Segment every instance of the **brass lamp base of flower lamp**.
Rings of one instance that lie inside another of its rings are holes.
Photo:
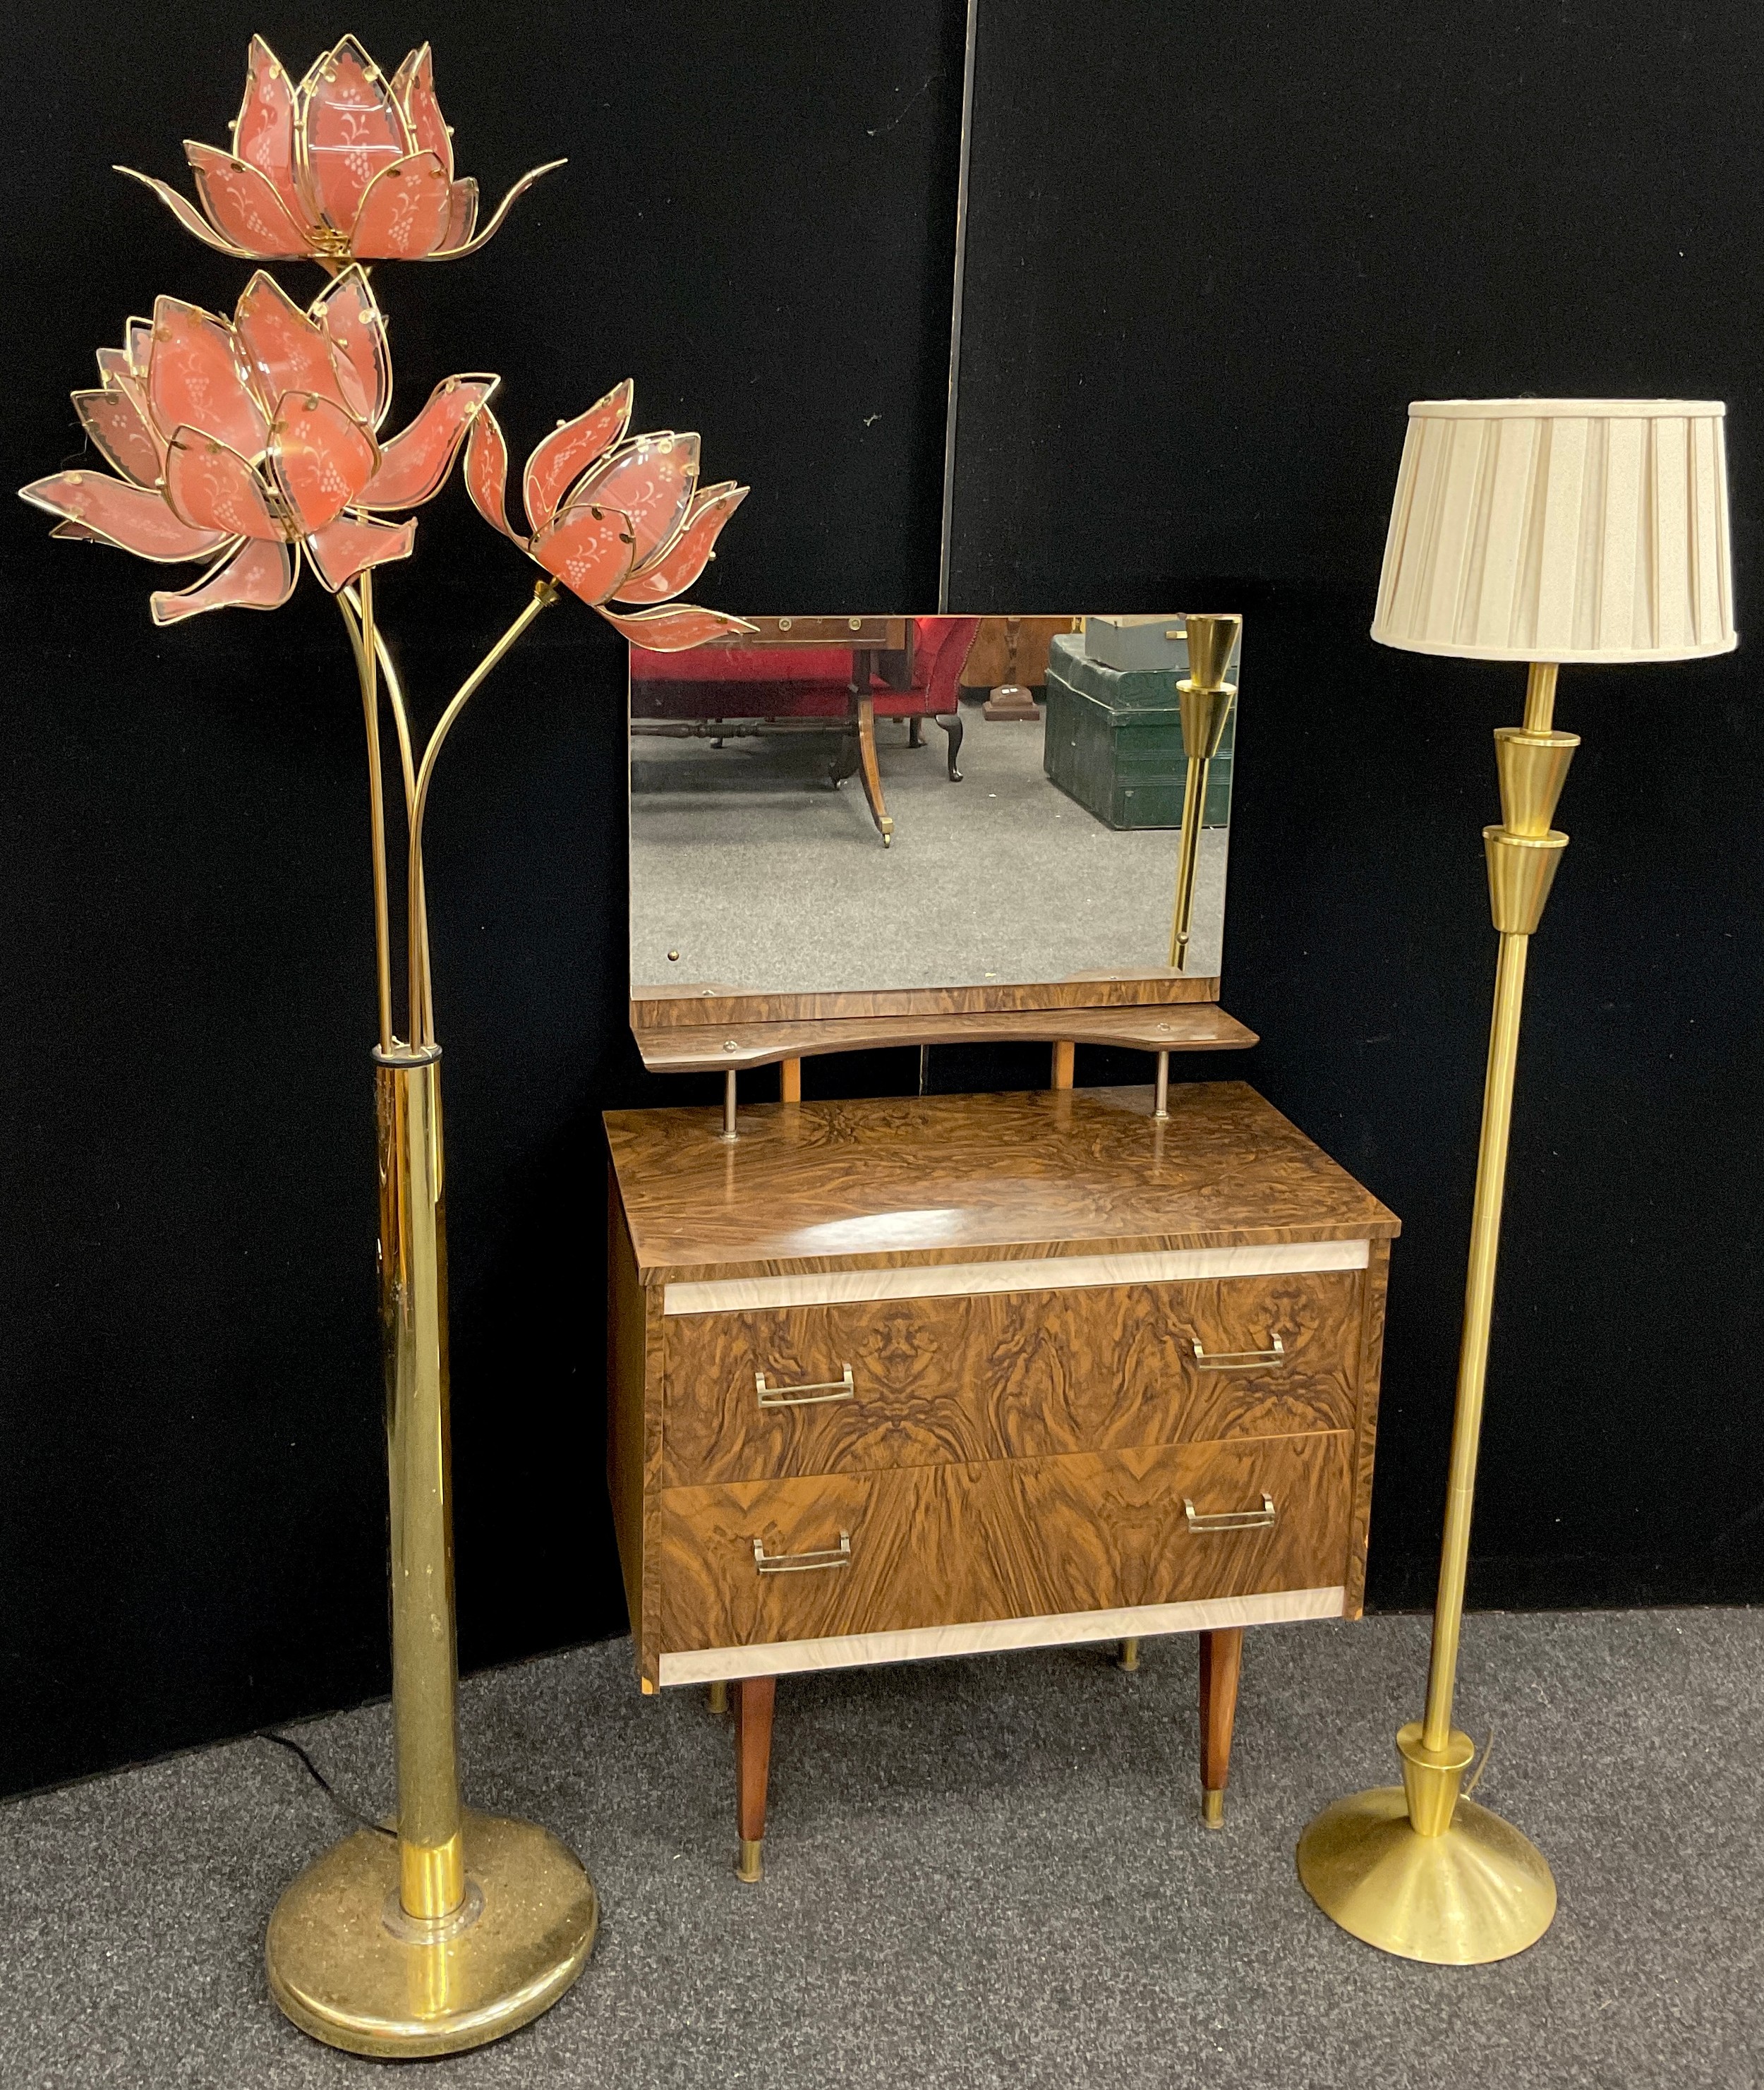
[[[583,1867],[561,1843],[536,1825],[471,1813],[461,1805],[458,1765],[440,1047],[384,1047],[375,1054],[381,1181],[381,1271],[389,1473],[394,1737],[398,1806],[395,1835],[363,1829],[316,1860],[287,1888],[271,1916],[265,1949],[269,1988],[285,2015],[313,2038],[356,2053],[394,2059],[449,2053],[486,2044],[536,2019],[568,1989],[587,1963],[597,1925],[596,1896]]]
[[[1499,944],[1470,1243],[1448,1496],[1425,1717],[1399,1731],[1404,1785],[1363,1791],[1329,1807],[1306,1828],[1297,1850],[1300,1880],[1322,1909],[1353,1936],[1396,1955],[1438,1964],[1483,1964],[1523,1951],[1547,1930],[1557,1906],[1555,1885],[1545,1859],[1519,1831],[1459,1793],[1473,1745],[1452,1720],[1527,953],[1568,838],[1550,825],[1577,738],[1552,729],[1556,667],[1542,663],[1530,668],[1524,726],[1495,733],[1504,821],[1484,831],[1493,918]]]
[[[396,1839],[364,1829],[322,1855],[287,1888],[272,1916],[265,1950],[269,1985],[276,2002],[298,2028],[321,2041],[358,2054],[394,2059],[456,2053],[494,2041],[539,2017],[570,1988],[587,1963],[599,1916],[594,1890],[581,1864],[561,1843],[537,1825],[466,1811],[463,1821],[467,1896],[457,1915],[428,1922],[404,1915],[400,1903],[399,1846]]]

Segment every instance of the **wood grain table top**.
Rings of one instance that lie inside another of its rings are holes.
[[[1093,1254],[1302,1241],[1393,1238],[1398,1219],[1245,1082],[1172,1085],[1168,1123],[1155,1122],[1150,1086],[743,1106],[737,1141],[722,1142],[717,1107],[608,1112],[604,1122],[643,1282],[948,1262],[1081,1250]]]

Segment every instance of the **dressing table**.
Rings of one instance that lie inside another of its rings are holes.
[[[1156,870],[1158,891],[1127,894],[1126,961],[1086,978],[1065,970],[997,980],[993,926],[930,953],[948,985],[883,976],[888,954],[793,958],[749,939],[718,854],[737,863],[744,837],[718,835],[714,804],[688,826],[666,802],[673,791],[703,793],[705,772],[656,778],[633,742],[633,1024],[650,1065],[724,1071],[725,1104],[609,1113],[609,1484],[641,1687],[726,1686],[736,1711],[739,1873],[761,1878],[771,1731],[779,1676],[854,1664],[1114,1641],[1129,1667],[1149,1636],[1200,1634],[1203,1815],[1221,1821],[1245,1628],[1359,1613],[1363,1587],[1387,1269],[1396,1218],[1244,1082],[1168,1083],[1169,1051],[1256,1042],[1217,1005],[1224,836],[1185,858],[1179,832],[1111,833],[1021,755],[1033,723],[988,724],[973,713],[968,776],[1044,836],[1048,906],[1085,912],[1074,879]],[[1031,1093],[800,1101],[800,1056],[880,1042],[945,1042],[975,1033],[1048,1039],[1052,1084]],[[828,820],[828,890],[858,918],[876,903],[860,867],[908,863],[917,822],[885,859]],[[1073,1043],[1132,1043],[1160,1055],[1153,1086],[1074,1090]],[[648,986],[657,936],[718,977]],[[1222,674],[1231,634],[1212,665],[1213,702],[1190,745],[1214,744],[1232,698]],[[738,1099],[737,1069],[781,1063],[780,1101]],[[1185,887],[1194,904],[1179,944],[1192,970],[1161,965]],[[788,774],[778,775],[778,819],[802,821]],[[1068,956],[1048,916],[1047,970]]]

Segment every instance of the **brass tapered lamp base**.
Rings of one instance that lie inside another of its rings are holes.
[[[598,1922],[596,1896],[584,1869],[561,1842],[534,1824],[467,1811],[463,1827],[468,1897],[458,1917],[426,1925],[404,1916],[399,1907],[399,1847],[396,1839],[364,1829],[333,1847],[307,1868],[284,1893],[271,1918],[265,1950],[270,1988],[277,2003],[298,2028],[321,2041],[363,2056],[398,2059],[451,2053],[486,2044],[536,2019],[570,1988],[587,1963]]]
[[[1322,1909],[1350,1934],[1392,1955],[1443,1966],[1486,1963],[1516,1955],[1535,1942],[1549,1926],[1556,1907],[1555,1886],[1545,1859],[1525,1836],[1491,1812],[1465,1799],[1458,1798],[1443,1834],[1423,1837],[1412,1826],[1405,1790],[1397,1787],[1367,1790],[1334,1804],[1309,1824],[1297,1847],[1300,1881]]]

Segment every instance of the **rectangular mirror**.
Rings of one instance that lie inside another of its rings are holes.
[[[793,616],[751,617],[753,636],[682,653],[630,651],[630,974],[634,1023],[820,1017],[927,1010],[1034,1010],[1082,1000],[1152,1003],[1217,1000],[1235,743],[1236,620],[1214,652],[1211,758],[1191,784],[1178,686],[1190,673],[1183,617],[1015,617]],[[1178,918],[1185,792],[1198,799],[1187,935]]]

